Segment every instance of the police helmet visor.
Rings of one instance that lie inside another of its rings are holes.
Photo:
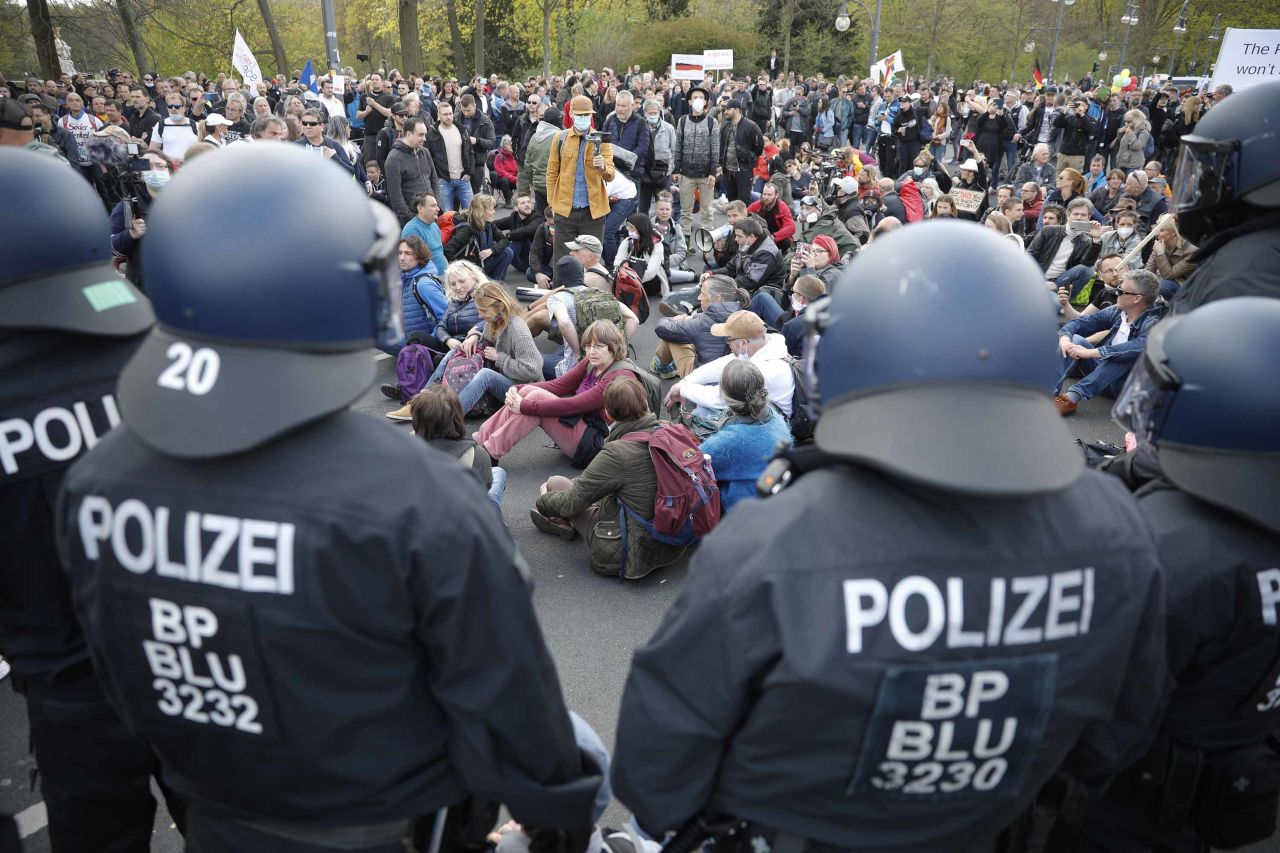
[[[1220,142],[1188,135],[1183,140],[1178,159],[1172,191],[1174,208],[1180,213],[1215,207],[1234,196],[1234,179],[1238,173],[1239,141]]]
[[[1176,325],[1180,318],[1176,316],[1166,319],[1156,326],[1148,336],[1143,355],[1134,366],[1127,381],[1112,410],[1112,416],[1116,423],[1133,434],[1140,444],[1152,444],[1159,434],[1160,427],[1168,413],[1173,398],[1181,382],[1167,363],[1163,342],[1170,329]]]
[[[401,232],[398,221],[394,214],[384,206],[376,204],[372,206],[375,218],[375,239],[362,261],[364,270],[373,283],[377,306],[378,330],[376,340],[379,348],[398,348],[404,344],[405,338],[403,315],[402,292],[398,262],[398,254]]]

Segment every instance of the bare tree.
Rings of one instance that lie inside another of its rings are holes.
[[[407,73],[422,73],[424,69],[419,34],[418,0],[398,0],[397,4],[398,8],[399,30],[402,63]]]
[[[132,9],[131,0],[115,0],[116,9],[125,35],[126,40],[140,76],[152,73],[145,46]]]
[[[550,35],[552,18],[561,0],[535,0],[542,14],[542,43],[543,77],[551,77],[551,58]]]
[[[257,0],[259,9],[267,28],[273,51],[278,73],[288,75],[289,71],[285,49],[270,7],[270,0]]]
[[[458,21],[456,0],[445,0],[448,23],[450,31],[452,60],[455,71],[464,68],[463,44]]]
[[[475,0],[475,20],[473,36],[474,48],[474,76],[485,76],[485,27],[484,10],[485,4],[484,0]]]
[[[783,74],[788,73],[791,53],[791,37],[793,24],[799,10],[799,0],[783,0],[780,10],[779,19],[779,25],[783,39]]]
[[[27,0],[27,10],[41,72],[45,79],[55,79],[61,72],[54,44],[54,38],[47,0]]]

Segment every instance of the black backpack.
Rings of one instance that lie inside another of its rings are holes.
[[[811,413],[805,380],[804,370],[799,361],[788,355],[787,360],[791,370],[794,388],[792,402],[792,413],[789,420],[790,429],[796,443],[801,444],[812,440],[816,426],[816,422]]]

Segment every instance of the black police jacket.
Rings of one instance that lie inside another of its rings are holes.
[[[741,503],[700,546],[684,588],[650,642],[637,651],[623,696],[612,773],[614,791],[650,833],[677,827],[697,812],[728,814],[846,850],[981,850],[1025,808],[1033,795],[1060,766],[1086,784],[1098,784],[1145,750],[1166,681],[1162,584],[1155,549],[1134,500],[1115,479],[1089,471],[1063,492],[1003,500],[917,489],[866,469],[846,466],[812,472],[774,498]]]
[[[1280,210],[1256,217],[1244,225],[1215,235],[1204,243],[1194,257],[1199,265],[1188,281],[1180,287],[1171,304],[1172,314],[1182,314],[1215,300],[1239,296],[1280,297]]]
[[[1280,535],[1204,502],[1157,479],[1136,494],[1158,543],[1165,575],[1169,667],[1176,682],[1163,727],[1179,743],[1212,751],[1254,744],[1280,728]]]
[[[365,415],[343,410],[253,451],[195,462],[162,457],[122,426],[68,473],[58,507],[60,549],[93,657],[109,698],[130,727],[149,740],[161,757],[166,780],[182,799],[231,816],[344,827],[422,815],[473,792],[506,803],[517,820],[536,827],[587,827],[599,777],[584,774],[556,673],[533,612],[522,561],[485,491],[450,458]]]
[[[119,420],[114,394],[117,375],[141,338],[112,338],[41,331],[0,333],[0,458],[0,619],[0,649],[19,676],[46,684],[78,677],[91,669],[84,638],[72,612],[70,592],[59,565],[54,536],[54,502],[65,471],[74,460],[96,444]]]

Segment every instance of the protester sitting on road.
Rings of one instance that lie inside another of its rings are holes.
[[[760,368],[750,361],[734,360],[725,367],[720,380],[720,393],[726,404],[728,417],[718,431],[704,439],[701,450],[710,457],[720,489],[722,513],[727,513],[739,500],[756,496],[755,484],[776,451],[780,442],[790,445],[793,439],[787,421],[771,403]]]
[[[806,330],[805,321],[803,316],[805,307],[830,293],[827,282],[819,276],[810,273],[799,276],[795,281],[790,292],[790,308],[784,311],[779,308],[775,315],[770,311],[771,319],[761,315],[770,327],[781,331],[790,355],[796,358],[802,357]],[[763,302],[755,304],[765,307]],[[776,303],[767,307],[771,310]]]
[[[448,302],[435,327],[435,341],[430,347],[448,354],[460,348],[467,334],[479,321],[473,297],[473,290],[486,279],[482,270],[470,261],[455,261],[447,266],[444,282],[444,289]],[[437,370],[438,374],[443,368],[443,360]],[[440,375],[436,375],[432,381],[438,381]]]
[[[1138,216],[1136,209],[1125,207],[1116,209],[1113,217],[1114,227],[1105,229],[1101,244],[1101,256],[1115,254],[1130,258],[1125,265],[1130,269],[1140,269],[1143,265],[1141,252],[1137,250],[1143,239],[1137,229]]]
[[[1159,293],[1159,281],[1154,274],[1145,270],[1126,272],[1119,288],[1116,304],[1066,323],[1059,331],[1059,351],[1062,361],[1062,381],[1074,375],[1083,375],[1082,379],[1063,393],[1055,388],[1054,404],[1060,414],[1066,416],[1075,414],[1079,404],[1101,394],[1113,396],[1119,392],[1132,367],[1144,349],[1147,334],[1162,315],[1155,306]],[[1096,347],[1089,337],[1099,332],[1107,332]]]
[[[768,333],[764,322],[756,313],[740,310],[730,315],[724,322],[713,325],[710,330],[713,335],[727,339],[729,354],[696,368],[669,389],[663,405],[670,410],[684,400],[695,406],[693,414],[706,419],[717,419],[722,417],[727,405],[720,392],[719,385],[725,366],[740,358],[746,358],[757,365],[764,376],[770,400],[787,416],[791,414],[794,384],[785,341],[781,335]]]
[[[651,223],[654,232],[662,241],[666,258],[667,276],[670,284],[687,284],[696,280],[697,276],[695,272],[684,267],[689,253],[685,236],[673,211],[673,197],[668,191],[661,191],[656,196]]]
[[[620,243],[614,259],[614,276],[624,263],[629,263],[640,278],[646,290],[657,289],[663,297],[669,295],[670,287],[666,269],[665,249],[661,238],[655,239],[650,218],[643,213],[633,213],[626,220],[626,236]]]
[[[502,285],[495,282],[485,282],[475,288],[472,295],[480,322],[467,333],[460,347],[446,358],[439,371],[442,377],[444,364],[458,353],[468,357],[480,352],[485,364],[458,394],[464,415],[468,415],[487,394],[501,401],[507,390],[517,383],[535,382],[542,378],[542,357],[523,319],[524,310]],[[393,419],[409,415],[408,406],[387,416]]]
[[[941,195],[935,200],[932,218],[957,218],[957,211],[955,198],[950,193]]]
[[[1156,229],[1157,235],[1145,268],[1159,277],[1161,296],[1167,300],[1171,299],[1196,269],[1197,263],[1191,259],[1198,248],[1181,235],[1173,216],[1167,214],[1159,220]]]
[[[724,273],[734,278],[738,287],[752,294],[762,288],[775,291],[779,296],[783,290],[785,273],[779,250],[758,219],[746,218],[734,225],[733,238],[738,247],[738,251],[726,266]]]
[[[1095,266],[1079,266],[1069,269],[1056,280],[1062,319],[1069,321],[1098,311],[1115,301],[1115,292],[1120,286],[1125,268],[1119,255],[1103,251]]]
[[[584,285],[584,273],[576,251],[559,258],[556,275],[562,286],[548,295],[544,309],[536,314],[531,310],[525,315],[532,331],[533,325],[531,318],[543,317],[550,338],[563,344],[561,349],[547,354],[543,357],[543,378],[550,379],[565,374],[578,363],[582,355],[580,348],[581,333],[595,320],[607,320],[614,323],[629,341],[640,327],[638,317],[611,294]]]
[[[1086,183],[1083,176],[1078,170],[1069,167],[1064,169],[1057,175],[1055,188],[1050,190],[1046,198],[1046,204],[1055,203],[1067,208],[1072,200],[1078,197],[1088,199],[1086,192]],[[1090,217],[1096,221],[1105,224],[1105,218],[1093,205],[1090,200]]]
[[[983,224],[988,228],[995,231],[1003,236],[1020,250],[1025,249],[1022,237],[1012,232],[1012,224],[1007,216],[998,211],[992,211],[987,214]]]
[[[457,459],[476,477],[496,504],[501,505],[508,478],[506,470],[495,466],[487,451],[466,434],[463,410],[457,394],[448,385],[432,385],[426,387],[410,401],[409,408],[415,436],[426,441],[428,445]]]
[[[1100,223],[1090,221],[1091,203],[1081,195],[1069,202],[1066,224],[1059,225],[1046,222],[1032,242],[1027,251],[1040,266],[1047,280],[1054,281],[1066,271],[1079,265],[1090,266],[1098,255],[1102,236],[1102,227]],[[1046,208],[1046,214],[1053,212],[1056,206],[1052,205]]]
[[[577,239],[566,243],[565,247],[581,268],[583,274],[575,279],[575,285],[583,285],[612,294],[613,276],[602,263],[603,245],[599,239],[591,235],[580,235]],[[552,321],[546,308],[551,297],[567,284],[558,276],[566,268],[555,265],[551,277],[556,287],[530,304],[527,310],[526,320],[532,333],[536,336],[550,330]],[[554,230],[555,225],[553,220],[550,229]]]
[[[481,267],[490,280],[503,281],[514,256],[514,250],[510,247],[508,237],[494,225],[496,201],[492,195],[480,194],[473,197],[464,216],[455,218],[455,227],[444,248],[445,257],[451,261],[466,260]]]
[[[409,236],[402,239],[399,246],[399,264],[401,272],[403,320],[406,335],[410,343],[427,343],[432,339],[440,317],[446,312],[448,302],[442,283],[435,273],[430,250],[422,239],[416,236]]]
[[[765,184],[758,200],[748,205],[747,211],[762,218],[771,237],[780,252],[785,253],[790,249],[796,229],[796,225],[791,209],[780,198],[778,187],[771,182]]]
[[[1090,193],[1089,197],[1097,210],[1105,216],[1111,213],[1116,204],[1124,195],[1124,189],[1126,174],[1122,169],[1111,169],[1107,174],[1105,183]]]
[[[985,215],[989,202],[987,165],[983,154],[970,145],[969,149],[972,156],[959,166],[957,178],[953,183],[951,195],[957,199],[957,218],[980,222]],[[979,194],[976,205],[966,201],[975,192]],[[967,195],[961,191],[968,191]]]
[[[788,277],[788,285],[792,286],[798,278],[806,274],[818,275],[824,282],[828,292],[832,291],[845,269],[846,265],[835,240],[826,234],[819,234],[814,237],[812,242],[805,244],[805,251],[793,254]],[[765,317],[767,323],[772,323],[769,318]]]
[[[507,391],[503,408],[486,421],[474,437],[495,460],[503,457],[521,440],[540,426],[576,467],[584,468],[601,448],[607,429],[607,416],[603,409],[603,394],[609,384],[623,376],[636,377],[633,366],[626,358],[626,344],[622,333],[609,321],[599,320],[587,327],[582,337],[583,358],[573,369],[553,380],[515,386]]]
[[[1066,220],[1066,211],[1062,206],[1055,204],[1045,205],[1041,211],[1041,215],[1040,219],[1042,228],[1063,225]]]
[[[858,237],[846,226],[846,221],[854,221],[858,218],[862,218],[862,226],[866,225],[865,218],[851,215],[842,221],[842,208],[825,205],[822,200],[812,196],[807,196],[802,200],[801,211],[797,224],[796,242],[813,244],[821,236],[825,235],[833,240],[837,247],[837,258],[857,252],[861,247]]]
[[[661,321],[655,329],[659,341],[650,369],[662,379],[673,379],[686,376],[696,367],[724,356],[727,351],[725,338],[711,333],[711,328],[718,323],[722,323],[733,313],[741,309],[748,302],[748,295],[737,286],[734,280],[724,275],[714,275],[701,282],[699,296],[700,312],[689,314],[677,314]]]
[[[548,206],[543,209],[543,220],[536,228],[529,247],[529,265],[525,276],[529,282],[541,288],[551,288],[554,271],[550,262],[554,252],[554,211]]]
[[[652,521],[658,483],[647,443],[624,440],[624,436],[636,432],[651,433],[660,426],[656,415],[649,411],[645,388],[630,374],[623,373],[603,391],[604,412],[612,423],[599,451],[580,475],[572,480],[556,474],[541,485],[535,507],[529,513],[536,529],[568,540],[580,535],[587,542],[591,568],[601,574],[636,579],[678,561],[686,549],[655,541],[642,524],[622,516],[621,503],[632,513],[648,521]],[[623,541],[619,534],[621,524],[626,524],[626,566],[621,565]]]

